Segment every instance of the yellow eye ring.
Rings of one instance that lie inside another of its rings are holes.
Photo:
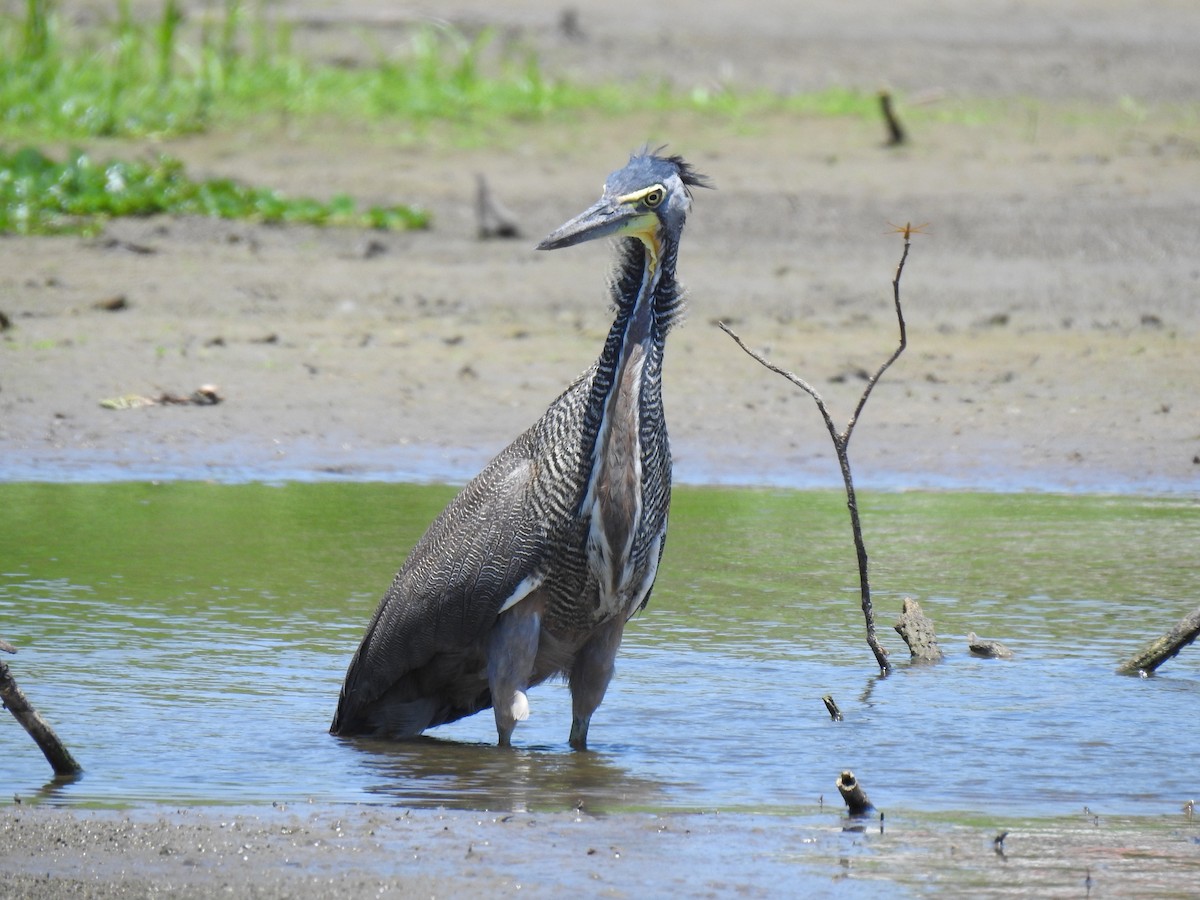
[[[664,198],[665,192],[659,188],[655,188],[644,195],[642,201],[648,208],[653,209],[660,205]]]

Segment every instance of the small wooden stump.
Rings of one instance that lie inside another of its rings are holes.
[[[903,145],[907,140],[907,134],[895,111],[892,97],[889,91],[881,90],[878,94],[880,108],[888,133],[887,146],[894,147]]]
[[[823,702],[830,716],[833,721],[843,721],[843,716],[839,708],[831,695],[827,694],[822,697]]]
[[[841,773],[836,783],[837,789],[845,802],[850,816],[867,816],[875,809],[861,785],[851,771],[846,770]]]
[[[967,637],[969,651],[972,655],[983,658],[989,658],[1008,659],[1014,656],[1013,652],[1000,642],[981,639],[974,632],[970,632]]]
[[[912,661],[935,662],[942,660],[944,655],[939,647],[933,623],[923,612],[917,601],[907,597],[903,599],[902,611],[894,627],[909,648]]]
[[[477,174],[476,208],[477,232],[481,240],[500,238],[518,238],[522,234],[514,215],[495,198],[483,174]]]

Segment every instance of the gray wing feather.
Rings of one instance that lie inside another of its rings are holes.
[[[538,572],[546,546],[538,516],[530,514],[530,483],[534,462],[530,457],[528,432],[501,453],[449,503],[416,545],[386,593],[349,668],[332,731],[356,730],[351,723],[370,705],[377,702],[409,674],[428,665],[440,653],[458,654],[484,640],[503,604],[526,578]],[[435,672],[421,673],[421,681],[437,680]]]

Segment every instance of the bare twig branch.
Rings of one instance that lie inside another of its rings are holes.
[[[847,423],[844,434],[845,443],[848,444],[851,434],[876,383],[906,349],[907,343],[906,325],[902,310],[900,296],[900,282],[911,244],[910,226],[906,226],[903,252],[892,283],[893,289],[894,308],[897,316],[899,334],[898,345],[885,362],[881,364],[873,376],[869,378],[853,414]]]
[[[886,675],[890,669],[886,652],[877,639],[869,582],[868,558],[864,543],[848,453],[848,446],[855,426],[876,383],[901,354],[907,346],[906,328],[901,305],[900,283],[910,248],[912,233],[919,233],[922,226],[907,224],[900,230],[904,238],[904,248],[892,282],[894,304],[899,327],[899,342],[897,348],[870,378],[845,428],[839,431],[822,397],[814,387],[801,377],[772,363],[760,354],[750,349],[730,327],[721,321],[718,326],[735,341],[742,350],[770,371],[781,376],[812,397],[832,439],[843,477],[859,569],[862,607],[866,625],[867,641],[882,672]]]

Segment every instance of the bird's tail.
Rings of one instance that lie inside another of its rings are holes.
[[[457,720],[491,707],[491,695],[486,686],[475,696],[464,702],[462,691],[421,691],[419,671],[403,678],[377,699],[365,703],[356,697],[350,676],[340,693],[338,706],[329,729],[330,733],[337,736],[375,736],[398,740],[415,737],[432,727]]]

